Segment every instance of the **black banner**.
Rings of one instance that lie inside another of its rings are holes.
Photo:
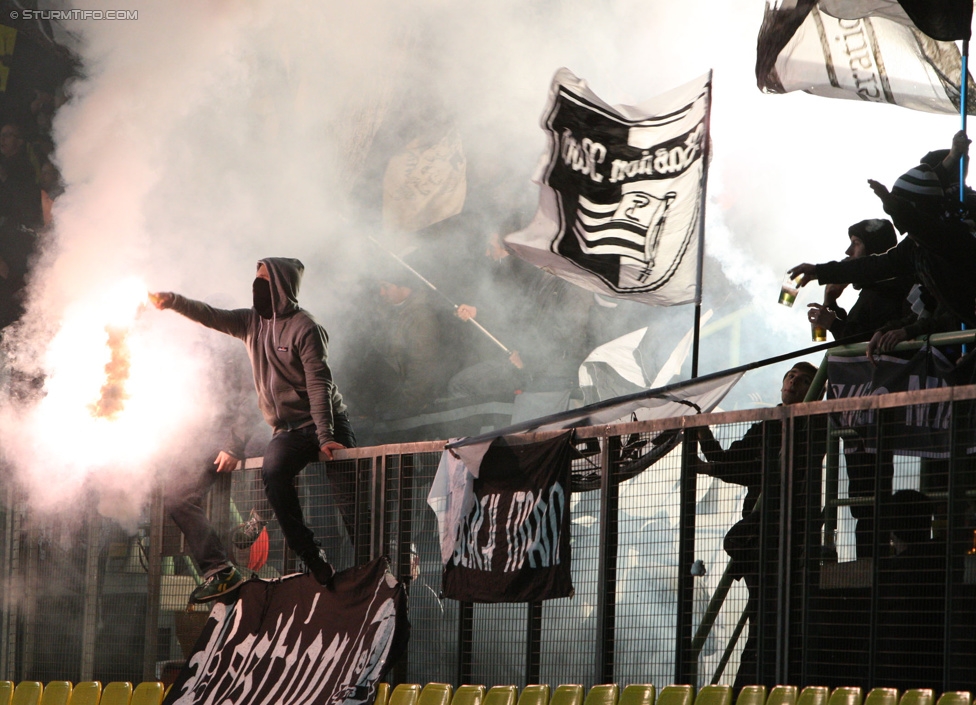
[[[454,552],[444,567],[443,590],[446,597],[469,602],[527,602],[566,597],[573,593],[570,559],[570,498],[571,432],[552,439],[534,443],[516,443],[513,438],[500,438],[493,443],[482,460],[478,477],[473,483],[473,500],[464,504],[470,509],[460,518]]]
[[[924,348],[909,360],[883,355],[873,366],[866,356],[850,357],[828,356],[828,399],[835,399],[948,387],[955,383],[957,368],[936,349]],[[910,405],[896,411],[898,418],[884,421],[884,447],[902,454],[933,458],[949,457],[949,430],[951,422],[952,408],[948,402]],[[835,414],[835,422],[842,428],[853,428],[862,434],[867,445],[875,444],[873,428],[877,421],[878,410],[864,410]],[[877,451],[876,447],[865,447],[865,451],[873,453]]]
[[[229,604],[216,603],[194,652],[167,696],[165,704],[215,703],[242,705],[247,703],[334,704],[356,705],[374,702],[377,683],[404,650],[409,633],[404,588],[389,572],[387,559],[381,558],[367,564],[341,572],[334,577],[334,591],[321,587],[311,575],[294,575],[276,581],[250,580],[240,588],[239,599]]]

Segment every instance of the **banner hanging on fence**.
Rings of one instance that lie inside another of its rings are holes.
[[[967,18],[954,11],[944,13],[922,12],[925,2],[899,3],[890,0],[783,0],[774,7],[768,1],[757,44],[756,76],[760,90],[767,93],[783,93],[800,90],[819,96],[892,104],[926,112],[959,114],[962,61],[959,49],[953,41],[940,41],[924,33],[926,29],[941,37],[963,38],[959,33],[965,30],[967,38],[972,11],[970,2]],[[912,6],[913,14],[923,27],[916,26],[903,6]],[[967,99],[969,114],[976,112],[976,105],[971,97]],[[966,2],[954,4],[965,10]],[[969,78],[970,91],[976,87]]]
[[[571,431],[545,441],[525,443],[513,437],[499,438],[483,449],[480,464],[471,461],[472,470],[458,454],[445,450],[427,500],[437,516],[444,564],[443,596],[461,601],[488,603],[505,602],[529,602],[566,597],[572,594],[570,543],[570,467],[573,450]]]
[[[378,682],[405,649],[409,630],[403,586],[392,577],[385,557],[335,575],[333,591],[320,586],[311,575],[294,575],[276,581],[250,580],[241,586],[238,599],[228,604],[216,603],[189,660],[167,696],[165,705],[178,705],[209,702],[230,705],[279,702],[296,704],[365,705],[374,701]]]
[[[865,356],[853,357],[828,356],[828,399],[839,399],[947,387],[953,384],[957,368],[935,348],[923,348],[911,360],[882,355],[874,366]],[[884,424],[884,447],[902,454],[933,458],[949,458],[949,430],[951,422],[952,408],[949,402],[910,405],[896,410],[898,418]],[[875,445],[864,449],[871,453],[877,452],[874,427],[878,420],[876,409],[839,413],[834,417],[840,427],[854,429],[863,434],[866,445]]]
[[[554,75],[543,123],[549,139],[549,153],[533,180],[540,184],[540,202],[535,218],[526,229],[506,236],[505,242],[516,255],[585,289],[655,305],[678,305],[698,299],[698,258],[703,199],[710,85],[710,74],[638,106],[609,106],[593,93],[583,81],[564,68]]]

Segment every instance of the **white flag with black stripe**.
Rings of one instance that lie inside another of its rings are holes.
[[[958,46],[952,41],[939,41],[933,36],[966,37],[972,13],[972,2],[897,2],[885,0],[782,0],[776,3],[767,1],[764,18],[758,37],[756,72],[759,89],[767,93],[784,93],[799,90],[819,96],[891,104],[926,112],[956,114],[960,113],[962,60]],[[973,80],[968,78],[967,113],[976,113]],[[924,21],[920,28],[903,8],[906,3],[913,8],[916,21]],[[968,12],[950,11],[957,5]]]
[[[676,305],[698,300],[698,257],[706,159],[710,79],[707,75],[636,107],[607,105],[566,68],[558,70],[553,80],[542,127],[549,133],[549,152],[534,180],[540,184],[540,203],[536,216],[526,229],[506,236],[505,242],[516,255],[581,287],[620,298],[630,298],[654,305]]]

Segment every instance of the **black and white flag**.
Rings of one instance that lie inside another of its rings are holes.
[[[463,601],[487,603],[504,602],[530,602],[571,596],[573,591],[570,556],[570,468],[573,449],[570,431],[547,441],[522,443],[517,437],[502,437],[479,450],[480,462],[466,461],[458,454],[445,450],[427,501],[438,516],[444,566],[443,591],[445,597]]]
[[[956,114],[960,112],[961,53],[954,42],[937,40],[968,38],[972,12],[971,0],[942,0],[783,0],[774,5],[768,1],[758,40],[756,71],[758,86],[765,93],[783,93],[800,90],[819,96],[892,104],[926,112]],[[976,114],[975,86],[970,77],[966,112]]]
[[[311,575],[292,575],[276,581],[250,580],[241,586],[238,599],[228,604],[216,602],[192,655],[165,700],[166,705],[189,705],[193,703],[217,703],[235,705],[266,703],[365,705],[374,701],[378,682],[404,650],[409,632],[404,588],[389,572],[386,558],[379,558],[371,563],[341,572],[334,577],[334,591],[321,587]]]
[[[957,384],[959,370],[936,349],[922,349],[909,360],[883,354],[874,364],[864,356],[852,357],[828,356],[828,399],[836,399],[942,388]],[[897,410],[897,418],[887,418],[884,424],[884,447],[902,454],[931,458],[949,458],[950,427],[952,422],[952,405],[946,401],[940,402],[908,405]],[[878,422],[878,411],[873,409],[836,414],[835,422],[838,427],[857,430],[864,443],[866,452],[877,452],[875,426]],[[971,429],[963,429],[966,441],[972,433]]]
[[[560,69],[553,78],[549,102],[541,124],[549,136],[549,152],[534,179],[540,186],[540,203],[535,218],[526,229],[506,236],[505,242],[516,255],[581,287],[616,297],[635,299],[653,305],[677,305],[698,299],[698,257],[706,159],[710,79],[707,75],[636,107],[607,105],[568,69]]]

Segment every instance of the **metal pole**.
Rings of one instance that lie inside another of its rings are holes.
[[[705,221],[708,164],[710,156],[710,114],[712,95],[712,81],[713,71],[709,70],[706,99],[704,148],[701,155],[703,159],[699,216],[695,306],[691,378],[698,377],[699,363],[700,329],[703,276]]]
[[[967,130],[967,119],[968,65],[969,40],[964,38],[962,46],[961,69],[960,96],[961,130],[965,133]],[[960,207],[965,202],[965,166],[969,155],[963,155],[959,161],[959,197]],[[963,354],[968,354],[968,346],[963,345]],[[966,326],[964,322],[961,326],[961,330],[966,330]]]
[[[142,680],[149,681],[157,679],[155,669],[157,658],[159,613],[160,609],[162,552],[165,512],[161,488],[156,488],[153,494],[150,507],[149,548],[146,558],[148,575],[145,620],[145,629]]]
[[[964,39],[962,46],[961,69],[960,96],[961,130],[965,133],[967,130],[967,119],[968,65],[969,39]],[[964,156],[960,158],[959,167],[959,199],[960,203],[964,203],[965,189],[965,164],[968,157]]]
[[[87,542],[85,558],[85,573],[82,618],[81,651],[79,674],[79,681],[89,681],[94,679],[95,648],[97,635],[98,596],[99,576],[98,570],[100,541],[101,517],[95,508],[97,503],[92,502],[87,522]]]
[[[614,682],[616,594],[616,577],[618,542],[618,483],[613,482],[611,475],[613,464],[610,459],[619,451],[621,444],[619,436],[606,436],[604,440],[601,456],[601,471],[599,539],[597,572],[598,577],[597,612],[597,639],[599,640],[594,681],[599,684]]]
[[[369,235],[369,240],[395,260],[419,279],[428,287],[437,294],[455,310],[457,310],[459,306],[448,297],[441,292],[434,284],[424,277],[416,270],[394,253],[382,245],[373,237]],[[472,318],[467,321],[471,324],[498,346],[507,354],[511,355],[513,351],[507,347],[473,318]]]
[[[698,661],[692,662],[694,579],[691,569],[695,559],[696,500],[697,478],[695,468],[697,446],[693,430],[686,432],[683,441],[681,459],[681,478],[679,492],[679,519],[676,634],[675,645],[675,682],[698,686]]]

